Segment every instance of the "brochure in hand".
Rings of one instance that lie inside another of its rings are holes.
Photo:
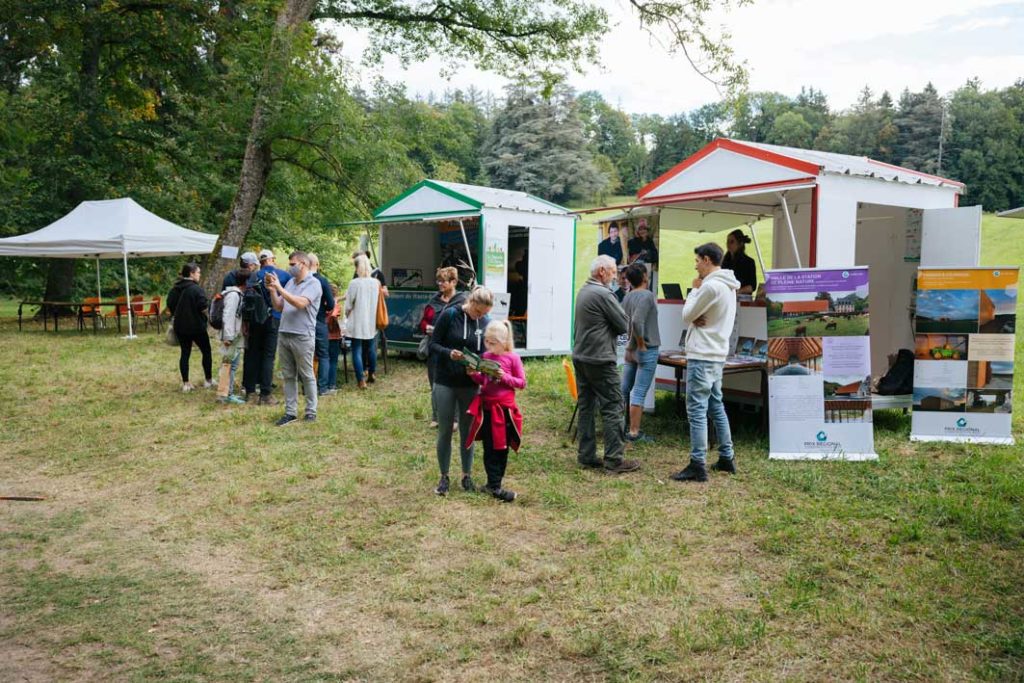
[[[483,373],[493,377],[498,377],[500,372],[500,365],[496,362],[492,360],[482,358],[465,347],[462,351],[463,357],[459,362],[466,367],[470,371]]]

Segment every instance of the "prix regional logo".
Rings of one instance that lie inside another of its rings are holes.
[[[827,440],[827,435],[825,431],[819,431],[816,436],[818,442],[823,442]]]
[[[848,279],[849,277],[849,272],[847,271],[843,271],[842,274],[842,278],[844,279]]]
[[[968,424],[967,420],[963,417],[960,417],[956,422],[957,427],[961,428],[965,428]]]

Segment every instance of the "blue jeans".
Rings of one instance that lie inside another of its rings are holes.
[[[317,322],[315,334],[315,347],[314,354],[318,361],[318,368],[316,380],[317,384],[317,389],[321,393],[328,388],[329,365],[328,340],[328,332],[326,323]]]
[[[376,336],[370,339],[352,339],[351,352],[353,365],[357,382],[363,381],[364,377],[364,368],[363,349],[367,348],[368,362],[369,367],[365,369],[372,374],[376,374]]]
[[[337,389],[337,378],[338,362],[340,354],[342,339],[330,339],[328,345],[329,365],[328,384],[328,388],[333,389]]]
[[[626,363],[623,368],[622,385],[622,396],[628,396],[630,405],[637,406],[643,406],[647,394],[654,379],[657,366],[659,347],[648,347],[646,351],[634,350],[637,359],[636,363]]]
[[[689,359],[687,363],[686,390],[687,413],[690,426],[691,460],[704,465],[708,446],[708,419],[709,415],[715,427],[719,444],[718,449],[721,458],[732,459],[734,454],[729,422],[722,400],[722,378],[724,363],[719,362]]]

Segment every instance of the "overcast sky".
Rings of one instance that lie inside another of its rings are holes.
[[[715,15],[715,24],[728,27],[737,55],[748,63],[751,90],[775,90],[791,96],[807,85],[824,91],[834,110],[850,106],[866,83],[877,93],[887,89],[896,96],[905,86],[918,91],[930,80],[944,95],[975,76],[988,88],[1005,87],[1024,76],[1024,2],[1000,0],[860,0],[851,3],[834,0],[755,0],[752,5]],[[598,0],[609,12],[613,27],[602,48],[603,66],[569,77],[577,91],[597,89],[608,101],[631,113],[656,113],[666,115],[690,110],[720,98],[715,89],[692,71],[683,57],[673,57],[641,30],[623,0]],[[471,86],[501,96],[503,80],[467,66],[445,79],[440,61],[430,60],[405,70],[394,60],[375,71],[363,70],[366,86],[374,75],[405,83],[412,96]],[[348,29],[339,32],[347,59],[359,60],[367,38]]]

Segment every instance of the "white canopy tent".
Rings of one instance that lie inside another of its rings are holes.
[[[99,295],[99,260],[117,258],[123,261],[130,338],[134,337],[127,262],[129,257],[150,257],[201,254],[208,254],[213,250],[217,240],[216,235],[186,229],[151,213],[129,197],[111,200],[85,201],[65,216],[38,231],[0,240],[0,256],[40,257],[45,258],[91,258],[97,261],[97,294]]]
[[[997,213],[997,217],[1017,218],[1024,219],[1024,206],[1004,211]]]

